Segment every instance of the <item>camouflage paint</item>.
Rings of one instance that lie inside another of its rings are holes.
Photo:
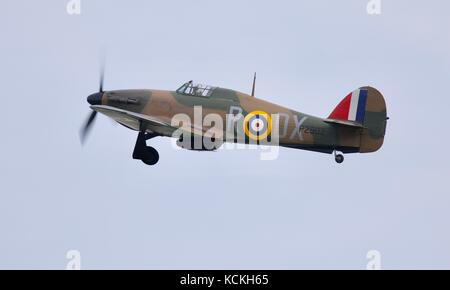
[[[362,88],[368,91],[363,128],[348,126],[326,122],[324,118],[312,116],[283,107],[238,91],[220,88],[216,88],[209,97],[185,95],[174,91],[152,90],[121,90],[105,92],[102,99],[102,105],[110,106],[116,108],[150,116],[168,124],[176,114],[185,114],[194,120],[194,106],[202,106],[203,117],[209,114],[217,114],[222,117],[226,126],[226,117],[230,112],[231,107],[240,107],[244,116],[253,111],[263,111],[269,114],[278,114],[284,116],[279,125],[280,137],[279,142],[280,146],[330,153],[337,150],[347,153],[361,152],[361,153],[377,151],[383,144],[386,125],[386,104],[380,92],[370,86]],[[163,135],[171,137],[174,128],[157,127],[144,124],[144,129]],[[116,120],[133,130],[139,130],[138,122]],[[205,131],[209,129],[205,126]]]

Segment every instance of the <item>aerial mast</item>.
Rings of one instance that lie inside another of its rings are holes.
[[[251,96],[254,97],[255,95],[255,91],[256,77],[256,71],[254,74],[252,89]]]

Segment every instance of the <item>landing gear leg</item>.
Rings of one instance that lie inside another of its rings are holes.
[[[344,156],[341,154],[339,152],[339,155],[335,149],[334,153],[335,161],[339,164],[343,163],[344,161]]]
[[[159,160],[159,155],[157,151],[157,150],[152,147],[146,145],[146,140],[148,140],[157,136],[159,136],[157,134],[147,133],[143,131],[141,131],[138,135],[133,153],[133,159],[141,160],[144,163],[148,165],[155,165]]]

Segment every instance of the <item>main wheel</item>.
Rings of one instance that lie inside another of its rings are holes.
[[[152,147],[147,146],[145,150],[145,156],[142,160],[142,162],[148,165],[155,165],[159,160],[159,155],[157,151],[157,150]]]
[[[335,157],[335,161],[339,164],[343,163],[344,159],[344,156],[341,154],[337,154]]]

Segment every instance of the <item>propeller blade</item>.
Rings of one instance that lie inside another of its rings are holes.
[[[80,133],[80,140],[82,145],[83,145],[85,141],[87,136],[91,129],[94,121],[96,117],[97,113],[96,111],[92,111],[87,120],[86,121],[85,125],[81,128]]]
[[[80,131],[79,135],[81,144],[84,145],[86,139],[92,127],[96,117],[97,113],[97,111],[93,110],[88,117],[84,125],[80,130]],[[103,93],[104,80],[105,66],[105,58],[103,57],[100,62],[100,70],[99,89],[99,93],[95,94],[90,95],[88,98],[88,101],[91,105],[93,101],[94,102],[98,101],[97,98],[99,98],[100,93]]]
[[[103,92],[104,76],[105,67],[105,63],[103,62],[101,63],[100,74],[100,79],[99,92]]]

